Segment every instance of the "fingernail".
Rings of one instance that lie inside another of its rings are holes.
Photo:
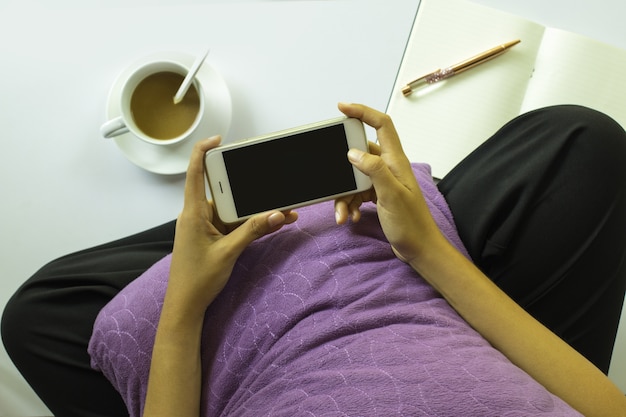
[[[278,212],[271,214],[268,218],[268,223],[271,228],[272,228],[281,224],[284,222],[285,218],[283,214],[279,212]]]
[[[221,141],[221,137],[220,135],[216,135],[208,138],[206,138],[200,142],[204,145],[202,146],[211,146],[215,144],[218,145]]]
[[[348,155],[348,159],[353,162],[358,162],[362,159],[364,152],[361,151],[357,149],[350,149],[347,155]]]
[[[337,210],[335,213],[335,219],[337,224],[340,224],[341,218],[341,216],[339,212]]]

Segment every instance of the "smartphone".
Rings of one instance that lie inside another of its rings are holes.
[[[283,211],[332,199],[369,189],[372,185],[370,179],[351,165],[347,157],[347,151],[353,147],[367,152],[368,144],[363,124],[359,119],[343,117],[307,125],[219,147],[208,151],[205,156],[205,170],[211,194],[218,215],[224,223],[236,223],[261,212],[277,209]]]

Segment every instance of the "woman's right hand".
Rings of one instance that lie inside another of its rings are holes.
[[[350,150],[349,157],[352,164],[372,179],[374,192],[341,199],[336,202],[336,215],[338,223],[345,222],[350,215],[354,218],[361,203],[370,200],[376,202],[381,225],[397,256],[407,262],[448,301],[457,312],[494,347],[550,391],[585,415],[592,416],[626,416],[626,400],[622,392],[596,367],[524,310],[451,245],[439,230],[431,215],[410,167],[390,118],[384,114],[363,106],[340,104],[340,110],[350,117],[356,117],[376,129],[380,145],[379,155]]]

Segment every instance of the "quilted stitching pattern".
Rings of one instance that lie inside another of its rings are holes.
[[[463,321],[443,299],[406,265],[395,258],[378,225],[373,206],[366,209],[361,223],[340,228],[334,224],[332,202],[300,210],[300,221],[280,233],[255,242],[241,257],[226,288],[207,312],[203,337],[203,416],[494,416],[539,415],[568,416],[579,415],[512,364]],[[95,325],[90,347],[93,367],[100,369],[120,392],[133,416],[140,416],[145,395],[151,350],[169,272],[168,256],[124,289],[101,313]],[[445,202],[430,181],[427,166],[415,165],[415,170],[437,221],[453,243],[462,248]]]

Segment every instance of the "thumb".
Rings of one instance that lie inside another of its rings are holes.
[[[379,196],[382,191],[383,194],[391,183],[396,182],[396,179],[386,163],[380,156],[367,153],[357,149],[351,149],[348,153],[348,159],[354,166],[371,179],[374,188]]]
[[[286,224],[287,218],[283,212],[276,211],[259,214],[247,220],[224,238],[230,239],[234,251],[237,256],[251,243],[255,240],[275,231],[279,229]]]

